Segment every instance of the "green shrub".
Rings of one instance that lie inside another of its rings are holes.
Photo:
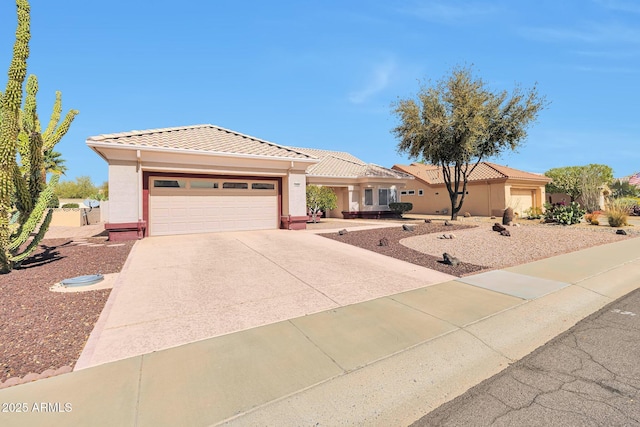
[[[54,194],[51,198],[47,206],[49,208],[59,208],[60,204],[58,197]]]
[[[543,215],[542,209],[538,207],[532,207],[526,210],[525,211],[525,215],[526,213],[528,219],[541,219]]]
[[[389,208],[393,211],[401,214],[401,215],[412,210],[413,208],[413,204],[408,202],[391,202],[393,203],[389,203]]]
[[[560,202],[552,205],[547,203],[545,206],[545,220],[548,222],[556,222],[565,225],[570,225],[578,223],[585,214],[586,210],[580,207],[579,203],[572,202],[568,205],[564,204],[564,202]]]
[[[79,208],[79,204],[77,203],[66,203],[62,205],[61,208],[65,209],[66,208]]]

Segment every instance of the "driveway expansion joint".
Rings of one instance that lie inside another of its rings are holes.
[[[297,275],[291,272],[280,265],[271,258],[267,256],[263,253],[253,248],[239,238],[235,239],[243,245],[268,261],[279,269],[285,272],[298,280],[309,288],[319,293],[325,297],[338,306],[342,305],[337,301],[332,298],[324,292],[323,292],[312,285]]]

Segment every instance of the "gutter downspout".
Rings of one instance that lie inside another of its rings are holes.
[[[138,224],[142,223],[142,214],[143,208],[142,193],[142,189],[143,181],[141,163],[142,163],[141,158],[141,154],[140,150],[136,150],[136,155],[137,163],[136,168],[138,184],[137,187],[138,211]]]

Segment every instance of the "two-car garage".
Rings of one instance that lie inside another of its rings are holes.
[[[217,177],[153,176],[148,177],[148,235],[154,236],[229,231],[271,229],[279,228],[279,181],[274,179]]]

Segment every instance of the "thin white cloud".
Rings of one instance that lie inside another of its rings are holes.
[[[636,74],[640,71],[638,69],[629,67],[604,67],[582,66],[574,66],[573,68],[577,71],[586,72],[593,73],[591,72],[603,73],[626,74]]]
[[[599,58],[614,60],[618,60],[633,59],[640,56],[640,49],[635,50],[626,50],[622,51],[618,50],[595,50],[591,51],[587,50],[578,50],[571,52],[577,55],[586,57]]]
[[[362,104],[372,97],[386,89],[390,83],[391,77],[397,68],[395,61],[391,60],[375,65],[363,88],[349,93],[348,98],[351,103],[358,104]]]
[[[640,13],[640,3],[635,0],[631,1],[625,0],[594,0],[594,3],[611,10],[634,13]]]
[[[422,1],[414,2],[411,6],[401,9],[401,12],[407,13],[423,20],[434,22],[452,24],[494,16],[500,13],[501,9],[495,5],[487,3],[467,1],[454,3],[449,1],[431,1]]]
[[[640,29],[617,23],[600,24],[598,23],[591,23],[577,29],[557,28],[549,27],[525,28],[521,30],[521,34],[526,37],[532,39],[549,42],[580,42],[594,44],[623,43],[632,44],[640,44]]]

